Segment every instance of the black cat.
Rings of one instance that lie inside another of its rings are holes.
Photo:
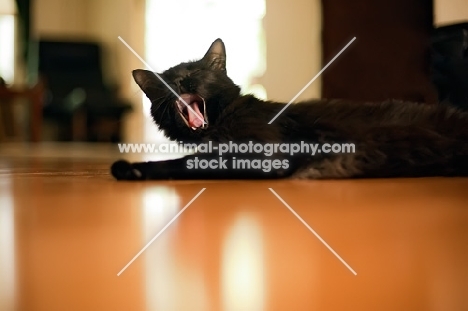
[[[351,178],[446,176],[468,176],[468,113],[443,105],[436,106],[391,100],[385,102],[356,104],[345,100],[313,100],[290,105],[274,121],[269,122],[285,107],[284,103],[263,101],[251,95],[241,95],[239,87],[226,75],[226,56],[224,43],[218,38],[211,46],[202,59],[177,65],[158,75],[174,90],[172,91],[152,72],[144,70],[133,70],[133,76],[136,82],[152,102],[151,113],[155,122],[170,140],[204,144],[210,142],[215,146],[232,143],[291,144],[311,143],[324,144],[354,144],[354,150],[327,153],[320,147],[315,155],[304,153],[291,154],[279,152],[267,155],[249,150],[246,154],[232,149],[220,158],[218,151],[197,153],[179,159],[156,162],[131,163],[121,160],[114,163],[111,169],[112,175],[120,180],[167,179],[255,179],[278,178],[311,178],[316,179]],[[204,159],[205,168],[196,167]],[[206,168],[207,163],[213,164],[211,168]]]

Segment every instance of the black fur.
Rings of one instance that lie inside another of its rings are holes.
[[[176,104],[177,98],[152,72],[144,70],[133,70],[133,76],[136,82],[152,102],[151,113],[155,122],[170,140],[197,143],[213,142],[218,143],[236,142],[285,143],[304,142],[329,143],[355,143],[356,153],[305,155],[288,156],[284,154],[276,154],[271,157],[258,154],[229,154],[222,156],[230,163],[232,157],[266,160],[270,159],[287,160],[289,165],[266,172],[259,169],[234,169],[230,166],[223,170],[196,170],[187,168],[187,159],[219,159],[218,154],[195,154],[180,159],[158,162],[129,163],[123,160],[115,162],[110,171],[116,179],[132,180],[153,179],[237,179],[294,178],[353,178],[386,177],[451,176],[468,176],[468,114],[453,107],[442,105],[436,106],[393,100],[377,103],[355,103],[345,100],[312,100],[291,105],[271,124],[267,124],[286,104],[260,100],[250,95],[240,95],[240,89],[228,76],[226,70],[226,55],[223,42],[218,38],[201,60],[180,64],[163,72],[160,77],[179,94],[189,93],[198,95],[205,99],[208,128],[191,129],[180,115]]]

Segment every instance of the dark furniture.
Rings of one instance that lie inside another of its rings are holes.
[[[468,110],[468,22],[443,26],[434,29],[432,36],[432,79],[438,90],[439,101],[449,103],[464,109]]]
[[[391,98],[430,103],[434,105],[437,101],[437,91],[431,79],[430,70],[430,59],[431,37],[433,26],[433,5],[432,0],[398,0],[386,1],[364,0],[322,0],[323,22],[323,65],[329,61],[356,35],[356,41],[322,74],[322,92],[324,98],[344,98],[360,101],[381,101]]]
[[[35,44],[36,58],[32,63],[38,77],[45,85],[46,93],[43,112],[45,120],[52,121],[59,127],[57,140],[66,141],[106,141],[117,142],[121,141],[121,131],[122,117],[131,110],[131,104],[119,98],[117,92],[117,88],[106,84],[103,77],[102,54],[102,49],[99,43],[89,42],[46,40],[42,39]]]
[[[26,99],[29,105],[29,141],[34,142],[38,142],[41,140],[43,112],[44,88],[40,81],[36,84],[30,87],[28,86],[8,86],[0,77],[0,114],[1,118],[0,123],[0,141],[17,135],[16,130],[14,109],[13,106],[17,99]]]

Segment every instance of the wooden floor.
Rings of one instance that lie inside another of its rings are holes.
[[[468,178],[440,178],[343,181],[241,181],[117,182],[108,175],[108,166],[120,156],[107,147],[82,145],[4,148],[0,147],[0,310],[43,311],[67,310],[158,311],[201,310],[206,311],[307,310],[468,310]],[[158,238],[153,239],[203,188],[206,188]],[[268,188],[273,189],[316,233],[311,232]],[[118,276],[120,272],[145,246],[149,246]]]

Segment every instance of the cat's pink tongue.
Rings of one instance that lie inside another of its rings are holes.
[[[191,109],[187,109],[188,115],[188,122],[191,127],[195,127],[196,128],[201,127],[204,123],[204,119],[203,115],[200,111],[196,102],[193,103],[189,105]]]

